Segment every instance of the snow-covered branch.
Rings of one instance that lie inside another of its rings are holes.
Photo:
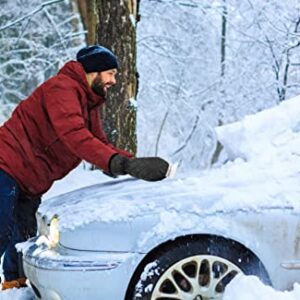
[[[40,11],[45,7],[56,3],[62,2],[65,0],[50,0],[52,1],[48,1],[41,4],[35,9],[21,17],[1,27],[0,26],[0,31],[2,31],[19,23],[25,20],[26,19],[31,17]]]

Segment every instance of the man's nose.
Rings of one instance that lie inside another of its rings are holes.
[[[117,84],[116,83],[116,78],[114,75],[111,79],[112,86],[113,85]]]

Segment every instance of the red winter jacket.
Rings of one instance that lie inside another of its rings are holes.
[[[32,95],[18,105],[10,118],[0,129],[0,168],[12,176],[26,193],[32,196],[38,196],[46,192],[51,186],[54,181],[63,177],[73,169],[84,159],[107,172],[110,159],[114,154],[118,153],[131,157],[131,153],[115,148],[110,144],[101,128],[101,122],[99,114],[99,106],[105,102],[103,98],[96,95],[88,85],[84,71],[80,63],[71,60],[59,71],[58,75],[48,80],[36,89]]]

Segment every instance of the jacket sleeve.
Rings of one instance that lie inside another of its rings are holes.
[[[118,148],[113,146],[114,145],[110,144],[106,136],[106,135],[102,129],[102,121],[100,117],[99,108],[95,108],[93,111],[92,126],[92,131],[95,136],[101,141],[109,147],[114,150],[118,152],[117,153],[125,156],[131,158],[134,156],[133,154],[129,152]]]
[[[79,158],[87,161],[95,165],[105,171],[109,171],[109,162],[111,157],[118,152],[93,135],[86,127],[79,99],[75,88],[66,89],[56,85],[48,89],[45,96],[45,107],[51,123],[58,137],[73,154]]]

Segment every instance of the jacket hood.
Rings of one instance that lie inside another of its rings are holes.
[[[59,71],[57,75],[62,74],[71,78],[80,84],[81,87],[83,88],[87,95],[89,107],[91,109],[96,106],[98,106],[104,103],[106,99],[94,93],[92,89],[90,87],[87,81],[85,72],[82,66],[79,62],[75,61],[69,61],[71,62],[67,62]]]

